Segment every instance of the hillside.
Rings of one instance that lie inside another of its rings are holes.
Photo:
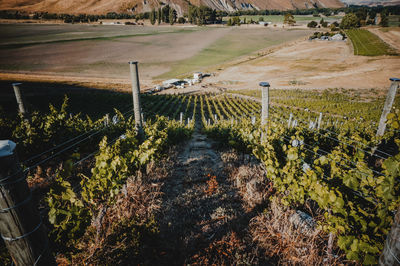
[[[312,8],[315,6],[336,8],[345,5],[339,0],[271,0],[267,1],[263,0],[192,0],[188,1],[182,0],[165,0],[161,1],[153,0],[63,0],[17,0],[13,1],[5,0],[0,0],[0,10],[22,10],[30,12],[38,11],[42,11],[54,13],[70,13],[104,14],[108,12],[145,12],[163,5],[168,4],[173,6],[181,16],[188,7],[188,2],[194,5],[205,5],[218,10],[229,11],[252,9],[286,10]]]

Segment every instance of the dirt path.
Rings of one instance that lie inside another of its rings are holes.
[[[236,183],[231,172],[236,171],[236,177],[245,180],[251,175],[260,174],[262,170],[247,156],[239,156],[235,153],[218,151],[215,142],[209,139],[201,131],[200,119],[195,119],[198,121],[192,138],[180,151],[169,175],[163,182],[162,190],[163,196],[162,214],[160,232],[162,236],[159,253],[161,257],[156,259],[157,265],[211,264],[225,262],[233,262],[236,253],[254,262],[259,260],[252,248],[251,240],[246,232],[250,220],[256,213],[254,208],[246,211],[240,190],[240,186],[246,186],[246,181]],[[246,164],[248,168],[254,167],[247,173],[237,175],[238,164]],[[227,254],[220,258],[219,248]],[[228,243],[233,245],[229,251],[224,245]]]

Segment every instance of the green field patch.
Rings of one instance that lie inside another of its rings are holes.
[[[397,55],[396,51],[376,35],[367,30],[361,29],[353,29],[345,31],[348,37],[349,37],[353,45],[355,55],[370,56],[395,55]]]
[[[208,47],[204,49],[193,57],[177,62],[171,64],[171,70],[155,78],[158,79],[173,78],[188,74],[195,71],[203,71],[208,68],[231,61],[242,56],[251,55],[262,49],[276,45],[299,38],[306,35],[309,31],[304,30],[294,31],[286,31],[285,34],[280,33],[266,29],[249,29],[233,28],[231,32],[216,41]]]
[[[389,19],[389,27],[399,27],[400,25],[400,15],[390,15],[388,19]]]
[[[252,20],[256,22],[258,22],[260,17],[262,17],[265,22],[279,23],[283,23],[284,21],[284,16],[282,15],[243,15],[245,16],[240,16],[240,18],[242,22],[243,22],[245,18],[247,23],[248,22]],[[313,20],[318,21],[322,19],[321,17],[317,17],[301,15],[294,15],[294,18],[296,22],[308,22]],[[330,21],[341,20],[342,17],[338,16],[333,16],[331,17],[327,17],[323,19],[326,21]],[[228,21],[230,17],[225,17],[224,16],[223,21]]]

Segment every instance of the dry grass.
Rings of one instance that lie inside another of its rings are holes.
[[[217,240],[210,243],[208,247],[194,255],[189,259],[190,265],[244,265],[246,264],[251,265],[251,262],[255,259],[254,255],[249,257],[246,255],[246,245],[241,239],[236,232],[231,232],[225,235],[221,240]]]
[[[340,257],[327,255],[328,235],[316,228],[309,228],[305,230],[306,226],[300,223],[298,227],[293,223],[291,218],[296,212],[290,209],[285,209],[279,204],[278,200],[274,200],[271,204],[268,213],[263,213],[252,219],[250,226],[250,230],[254,241],[265,250],[265,255],[273,259],[277,260],[277,264],[292,265],[336,265],[340,264]]]
[[[161,184],[156,184],[147,179],[147,182],[139,182],[134,178],[130,178],[113,203],[99,208],[97,216],[92,221],[91,225],[80,242],[76,247],[80,252],[70,259],[65,259],[69,256],[63,253],[58,256],[57,260],[62,266],[67,260],[74,265],[110,265],[115,263],[120,264],[132,263],[146,260],[145,258],[151,254],[150,243],[157,237],[159,229],[154,217],[159,210],[161,205],[161,195],[160,188]],[[165,174],[161,171],[149,171],[151,175],[156,175]]]

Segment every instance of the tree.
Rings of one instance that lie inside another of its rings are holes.
[[[259,17],[258,21],[260,22],[264,21],[264,17]]]
[[[169,5],[166,5],[166,6],[162,8],[162,21],[166,23],[169,23],[169,19],[170,9]]]
[[[179,17],[177,21],[179,24],[183,24],[187,22],[186,21],[184,17]]]
[[[162,12],[161,8],[159,8],[157,13],[157,17],[158,25],[161,23],[162,19]]]
[[[357,16],[353,13],[349,13],[344,16],[340,25],[340,28],[345,29],[349,29],[359,27],[359,20]]]
[[[153,26],[154,25],[156,21],[156,15],[157,17],[155,9],[151,9],[153,10],[150,12],[150,18],[149,16],[150,22]]]
[[[312,28],[316,28],[318,24],[316,21],[312,21],[308,23],[307,26],[307,27]]]
[[[323,22],[320,22],[321,26],[325,28],[328,26],[328,22],[327,22],[322,19],[321,21]]]
[[[297,22],[294,20],[294,16],[290,13],[286,13],[288,14],[285,14],[284,20],[284,24],[293,25]]]
[[[381,20],[379,24],[380,26],[384,27],[388,27],[389,25],[389,21],[386,11],[382,11],[384,12],[381,12]]]
[[[169,11],[169,22],[172,26],[176,21],[177,17],[177,12],[172,8],[170,8]]]

